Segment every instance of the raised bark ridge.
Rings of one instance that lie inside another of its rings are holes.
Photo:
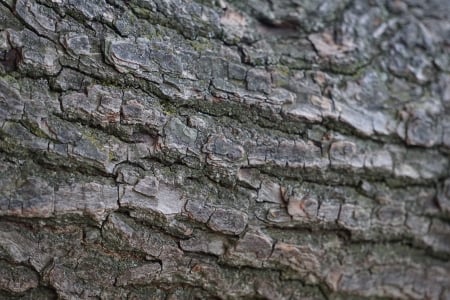
[[[449,23],[450,7],[446,1],[300,1],[125,0],[89,1],[69,0],[0,0],[0,298],[123,299],[261,298],[266,299],[341,299],[381,297],[407,299],[450,299],[450,78]]]

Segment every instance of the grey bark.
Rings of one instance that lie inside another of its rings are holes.
[[[0,0],[0,299],[349,299],[372,298],[407,299],[450,299],[450,21],[449,0],[416,1],[284,0],[277,1],[189,0]]]

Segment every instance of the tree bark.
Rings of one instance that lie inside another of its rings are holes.
[[[347,299],[378,298],[450,300],[450,43],[449,1],[252,0],[246,1],[222,0],[0,0],[0,299]]]

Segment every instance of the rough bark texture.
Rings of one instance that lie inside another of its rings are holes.
[[[97,0],[0,0],[0,299],[212,299],[350,299],[357,298],[450,299],[450,20],[449,0],[418,1],[250,0]]]

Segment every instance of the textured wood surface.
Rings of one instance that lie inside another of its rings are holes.
[[[450,1],[248,0],[105,0],[0,0],[0,299],[386,299],[450,299]]]

